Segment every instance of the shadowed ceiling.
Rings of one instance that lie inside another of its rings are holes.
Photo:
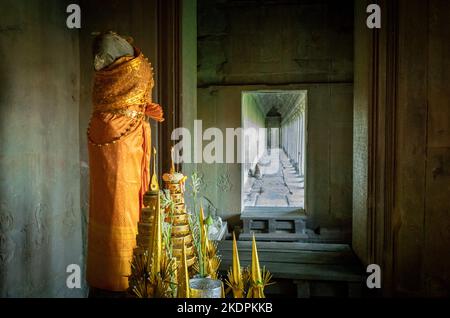
[[[306,91],[275,91],[262,91],[250,92],[255,99],[258,106],[262,112],[266,115],[272,108],[272,107],[276,108],[283,118],[287,115],[293,110],[301,105],[304,101],[306,97]]]

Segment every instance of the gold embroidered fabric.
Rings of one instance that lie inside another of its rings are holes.
[[[151,102],[151,90],[154,86],[153,75],[153,70],[150,64],[141,52],[137,51],[137,57],[132,57],[126,56],[120,58],[110,66],[100,71],[96,72],[94,82],[93,99],[93,103],[95,111],[108,111],[116,109],[133,107],[139,105],[145,105]]]

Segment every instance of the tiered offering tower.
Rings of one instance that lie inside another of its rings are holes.
[[[174,257],[176,257],[178,263],[181,263],[183,250],[185,246],[185,249],[187,266],[190,267],[196,262],[196,251],[190,226],[189,219],[189,214],[187,213],[184,198],[184,185],[187,178],[182,174],[175,171],[173,160],[172,161],[170,172],[163,175],[163,179],[165,186],[165,188],[169,190],[171,198],[174,204],[172,213],[169,213],[165,221],[172,224],[172,234],[171,238],[172,244],[172,252]]]

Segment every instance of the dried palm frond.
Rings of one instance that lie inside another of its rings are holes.
[[[217,255],[214,256],[214,257],[209,260],[209,264],[208,269],[209,274],[212,279],[218,279],[218,273],[221,261],[221,258]]]
[[[161,258],[160,276],[162,281],[170,283],[172,279],[173,275],[173,264],[174,260],[173,258],[169,258],[167,254]]]
[[[248,281],[247,298],[265,298],[264,291],[265,287],[276,283],[272,280],[272,275],[264,266],[261,271],[261,281],[253,281],[251,274],[251,270],[249,268],[248,271]]]
[[[227,274],[227,278],[225,279],[225,283],[228,287],[225,293],[229,293],[229,291],[232,291],[234,299],[235,298],[243,298],[245,293],[245,291],[242,277],[236,281],[233,274],[232,269],[230,269]]]
[[[218,247],[218,243],[215,241],[209,241],[208,239],[208,243],[206,253],[208,258],[211,258],[217,255]]]
[[[272,275],[267,269],[266,271],[265,265],[261,271],[262,281],[263,288],[267,287],[267,286],[275,284],[275,281],[272,281],[273,276]]]
[[[138,255],[134,254],[131,265],[131,275],[128,277],[129,283],[130,292],[138,297],[143,298],[148,297],[148,284],[151,274],[151,258],[149,257],[148,250],[143,253]]]
[[[192,266],[192,268],[196,274],[203,276],[207,276],[213,279],[218,279],[218,275],[219,269],[221,263],[221,259],[220,255],[216,252],[218,251],[217,242],[209,241],[207,252],[205,257],[198,257],[195,262]],[[198,255],[202,255],[200,247],[200,242],[197,246],[195,242],[194,242]],[[200,264],[202,264],[203,268],[200,268]]]
[[[248,291],[250,287],[251,279],[251,272],[249,267],[246,267],[242,269],[242,279],[245,292],[246,291]]]
[[[131,265],[131,274],[129,277],[130,292],[138,298],[168,298],[173,297],[173,288],[176,283],[175,271],[176,267],[174,264],[175,260],[168,257],[167,253],[163,253],[161,259],[160,270],[157,274],[152,271],[153,258],[149,256],[148,250],[143,253],[138,255],[134,255]]]
[[[218,273],[221,261],[221,258],[219,254],[218,256],[218,243],[214,241],[209,241],[208,244],[206,254],[206,260],[207,264],[206,269],[207,273],[211,278],[216,279],[218,278]]]

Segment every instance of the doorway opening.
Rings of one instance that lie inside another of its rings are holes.
[[[278,90],[265,90],[263,91],[248,91],[242,93],[242,115],[244,132],[241,152],[244,157],[242,168],[242,211],[268,210],[272,211],[305,210],[306,134],[306,91]]]

